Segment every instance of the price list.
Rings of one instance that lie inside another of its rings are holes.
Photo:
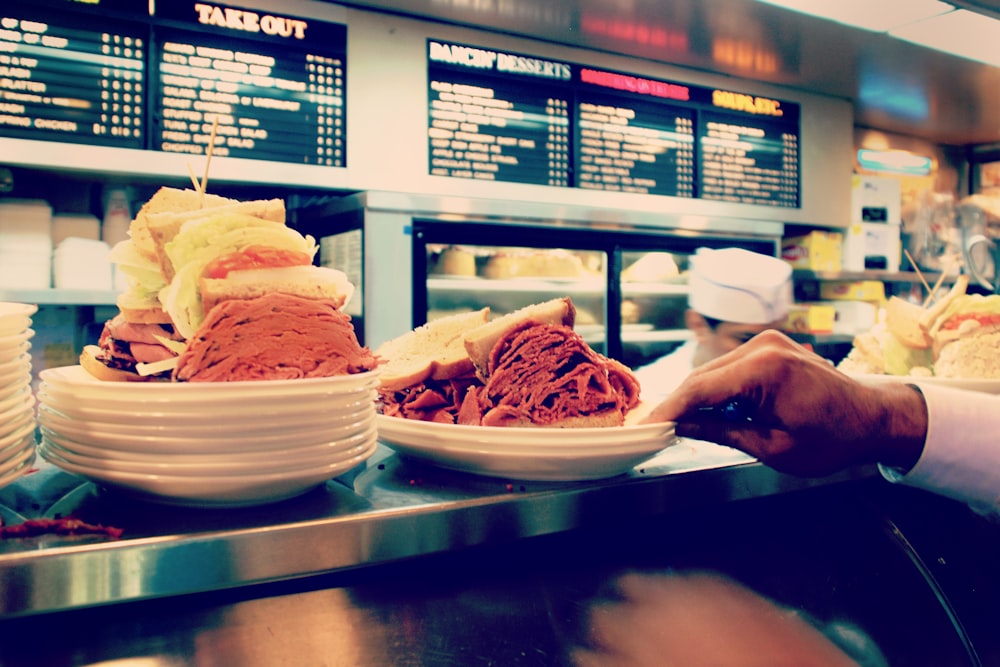
[[[345,75],[343,58],[336,55],[286,48],[282,49],[249,40],[222,42],[194,34],[172,33],[163,40],[158,52],[159,78],[157,82],[158,111],[157,148],[169,152],[205,154],[215,128],[214,155],[331,166],[344,166],[346,127],[344,112]]]
[[[541,89],[530,90],[481,79],[473,82],[452,74],[429,81],[429,166],[431,175],[559,186],[567,186],[569,182],[569,101],[564,97],[554,96]]]
[[[699,161],[700,165],[700,196],[705,199],[796,208],[799,204],[799,174],[800,162],[797,126],[769,119],[716,113],[705,113],[702,118]]]
[[[602,99],[589,97],[578,103],[576,111],[579,136],[578,142],[577,181],[580,188],[686,197],[694,197],[694,115],[691,110],[664,104],[653,105],[625,99]]]
[[[23,9],[0,9],[0,135],[67,142],[138,148],[144,145],[144,108],[145,98],[144,61],[147,44],[145,27],[105,20],[98,22],[87,16],[76,17],[71,23],[59,12]]]

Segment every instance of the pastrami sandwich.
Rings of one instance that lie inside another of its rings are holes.
[[[483,324],[487,309],[436,320],[375,349],[383,361],[380,377],[383,415],[452,423],[499,426],[573,427],[622,425],[625,413],[638,404],[639,384],[628,368],[593,351],[573,329],[576,308],[568,297],[529,306]]]
[[[176,379],[173,372],[188,341],[196,336],[207,314],[219,304],[233,300],[249,301],[275,293],[294,295],[317,302],[317,307],[341,310],[351,298],[354,289],[344,272],[312,264],[317,247],[313,239],[284,225],[284,203],[280,200],[241,202],[223,198],[203,198],[199,193],[162,188],[139,213],[130,228],[130,239],[117,245],[112,256],[129,279],[129,287],[119,298],[119,315],[107,323],[98,345],[85,347],[80,363],[98,378],[114,380]],[[212,205],[197,209],[195,201]],[[177,210],[162,210],[167,206],[176,206]]]
[[[457,313],[434,320],[377,347],[375,353],[380,360],[380,394],[383,414],[416,420],[455,423],[461,402],[468,387],[477,382],[474,365],[464,346],[465,335],[470,331],[488,322],[489,307],[477,310]]]
[[[464,343],[484,385],[469,389],[460,409],[458,423],[489,426],[554,427],[560,428],[622,426],[627,413],[639,404],[640,386],[635,376],[626,366],[595,351],[572,328],[572,324],[543,322],[527,317],[518,321],[487,325],[469,334]]]

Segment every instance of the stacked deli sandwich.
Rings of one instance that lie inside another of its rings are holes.
[[[119,314],[106,323],[98,344],[85,347],[80,359],[82,366],[99,379],[119,381],[165,380],[184,381],[231,381],[326,376],[371,370],[377,363],[371,351],[359,345],[349,316],[341,310],[354,292],[344,272],[311,264],[317,249],[314,240],[286,226],[284,203],[279,199],[242,202],[188,190],[161,188],[140,210],[130,225],[129,238],[113,247],[112,259],[127,278],[128,288],[118,299]]]
[[[622,364],[596,352],[574,331],[575,307],[568,297],[530,306],[490,321],[488,309],[446,317],[427,324],[377,348],[376,354],[382,361],[380,390],[383,414],[398,417],[470,425],[536,427],[587,427],[624,425],[625,415],[639,404],[639,384],[632,372]]]
[[[849,373],[1000,379],[1000,295],[967,294],[968,277],[960,274],[951,290],[927,309],[892,296],[887,303],[883,320],[870,331],[856,336],[851,351],[837,367]]]

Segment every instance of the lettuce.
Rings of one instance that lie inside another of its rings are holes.
[[[294,238],[302,242],[300,245],[278,247],[291,247],[307,253],[312,257],[317,249],[311,238],[303,236],[281,223],[262,219],[247,214],[230,212],[190,220],[184,223],[173,239],[164,245],[164,250],[176,271],[193,260],[204,250],[215,245],[219,237],[235,232],[252,229],[259,229]],[[260,245],[272,245],[263,240]],[[217,252],[212,256],[218,256],[222,252]]]
[[[312,257],[318,249],[312,237],[304,236],[280,223],[269,222],[234,214],[226,214],[187,223],[173,240],[165,248],[173,261],[176,273],[171,282],[159,291],[159,298],[179,333],[187,339],[193,336],[204,318],[200,292],[200,281],[207,265],[216,258],[252,246],[266,246],[301,252]]]

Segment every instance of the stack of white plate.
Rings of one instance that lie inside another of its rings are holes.
[[[38,419],[41,429],[40,455],[56,466],[88,478],[101,485],[122,490],[151,501],[177,505],[216,507],[262,504],[297,496],[365,462],[377,449],[375,415],[377,372],[314,379],[209,383],[119,383],[98,381],[77,365],[44,370],[40,375]]]
[[[30,339],[35,334],[31,328],[32,316],[37,310],[37,306],[30,304],[0,302],[0,488],[15,480],[28,470],[34,461],[36,445],[35,401],[31,386],[32,375],[31,344]]]

